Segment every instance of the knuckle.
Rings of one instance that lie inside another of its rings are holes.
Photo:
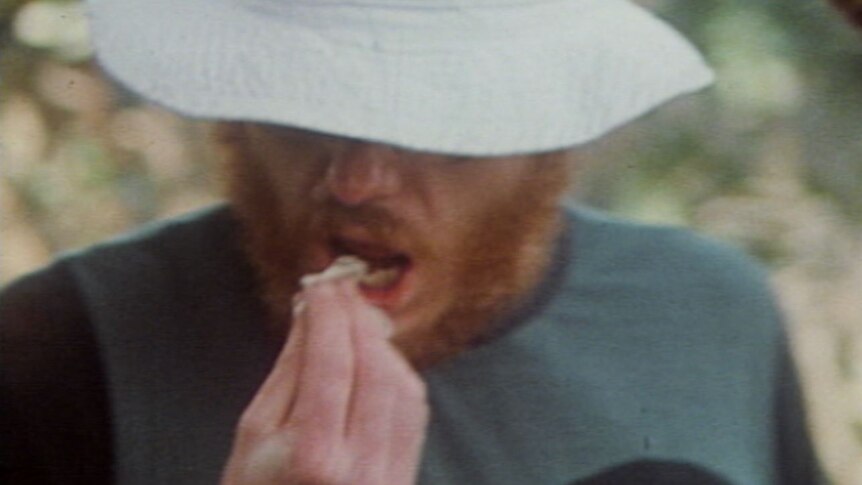
[[[240,418],[237,425],[237,433],[241,436],[249,438],[259,437],[265,434],[269,428],[269,424],[264,421],[257,413],[246,411]]]
[[[285,482],[302,485],[340,485],[346,482],[344,478],[337,452],[327,447],[304,442],[303,446],[297,448],[285,464],[284,473]]]

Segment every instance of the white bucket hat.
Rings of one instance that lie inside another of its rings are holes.
[[[702,88],[712,81],[712,73],[696,50],[676,32],[648,12],[624,0],[90,0],[90,12],[98,60],[113,77],[146,98],[190,117],[268,122],[390,144],[416,150],[471,156],[488,156],[547,151],[577,145],[596,138],[676,96]]]

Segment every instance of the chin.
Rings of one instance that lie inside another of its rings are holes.
[[[446,307],[442,305],[442,302],[429,302],[427,305],[420,308],[410,308],[388,314],[395,324],[395,335],[405,334],[409,334],[418,330],[433,328],[440,322],[446,312]]]

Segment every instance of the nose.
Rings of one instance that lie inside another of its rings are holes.
[[[343,204],[350,206],[355,206],[374,201],[396,194],[401,188],[401,175],[399,171],[398,161],[399,155],[395,149],[384,145],[369,143],[354,143],[349,146],[332,161],[328,169],[325,180],[325,186],[330,196]]]

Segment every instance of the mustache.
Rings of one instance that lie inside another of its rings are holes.
[[[385,208],[371,204],[365,204],[358,206],[346,206],[335,201],[328,200],[320,203],[313,209],[311,216],[314,221],[314,225],[323,230],[336,233],[339,228],[347,226],[360,226],[369,233],[372,238],[383,241],[395,239],[403,239],[411,226],[405,221]]]

